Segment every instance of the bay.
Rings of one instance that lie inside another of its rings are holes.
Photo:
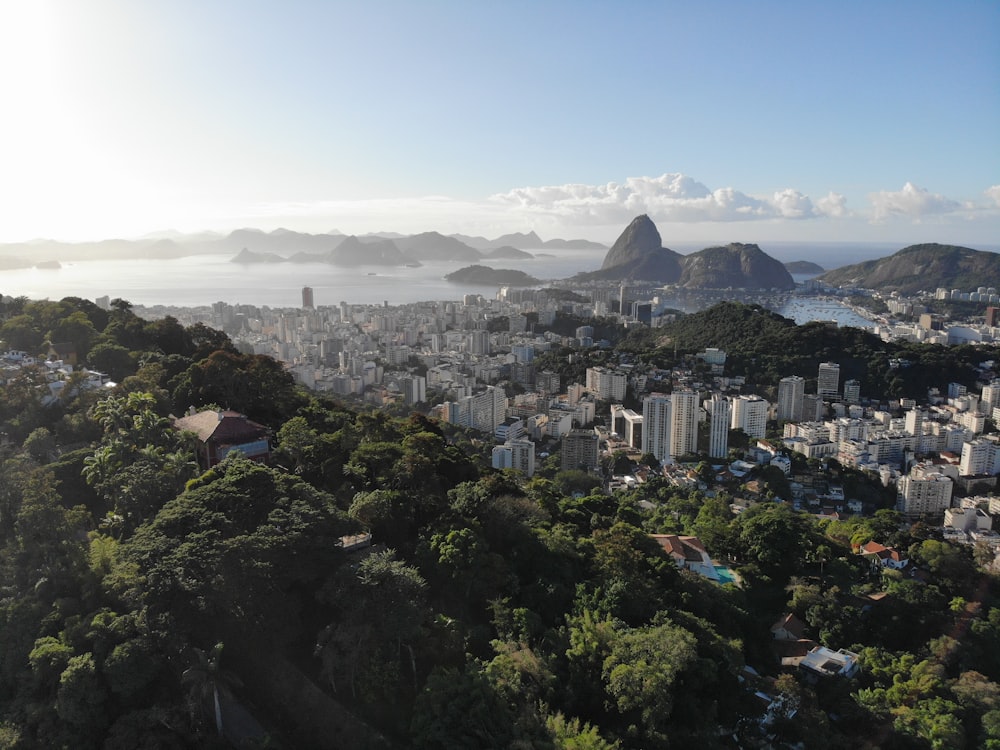
[[[860,315],[849,306],[835,299],[824,297],[815,297],[793,296],[774,312],[793,320],[800,325],[813,321],[829,321],[836,322],[839,327],[854,327],[872,330],[875,324],[873,320]]]
[[[145,306],[199,307],[218,302],[276,307],[300,307],[302,287],[313,287],[315,305],[362,304],[405,304],[428,300],[457,300],[470,293],[493,297],[498,285],[453,284],[443,277],[468,263],[426,263],[419,268],[379,266],[344,268],[322,263],[283,263],[239,264],[231,262],[232,255],[205,255],[171,259],[95,260],[63,263],[58,269],[26,268],[0,271],[0,294],[57,300],[71,295],[93,300],[105,295]],[[599,268],[605,251],[564,250],[525,260],[483,260],[482,265],[521,270],[539,279],[560,279]]]

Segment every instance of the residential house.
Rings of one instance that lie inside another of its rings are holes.
[[[707,551],[702,543],[697,537],[666,534],[651,534],[651,538],[655,540],[674,561],[678,568],[687,569],[713,581],[720,582],[720,577]]]
[[[197,439],[197,452],[200,465],[206,469],[220,462],[232,451],[239,451],[252,460],[266,463],[270,456],[269,434],[266,427],[250,420],[244,415],[234,411],[219,411],[209,410],[188,415],[174,420],[173,425],[175,429],[194,433]]]
[[[893,548],[885,546],[877,542],[870,541],[859,548],[859,554],[870,560],[873,567],[890,568],[896,570],[900,570],[908,567],[909,561],[905,554]]]

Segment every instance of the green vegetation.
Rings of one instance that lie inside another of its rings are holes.
[[[818,278],[827,284],[883,290],[897,290],[904,294],[912,294],[922,290],[932,292],[938,288],[955,289],[971,289],[1000,286],[1000,255],[993,252],[975,250],[959,246],[926,243],[907,247],[888,257],[843,267],[827,272]]]
[[[348,407],[296,388],[273,361],[236,353],[222,335],[169,322],[140,322],[122,302],[103,317],[80,302],[65,301],[10,309],[0,330],[51,332],[71,318],[91,357],[121,346],[123,376],[115,389],[73,389],[47,405],[40,400],[44,378],[27,367],[0,386],[0,430],[10,436],[0,449],[0,746],[13,748],[314,747],[336,736],[344,747],[482,748],[597,748],[748,747],[989,748],[1000,744],[1000,605],[994,579],[980,570],[973,552],[930,537],[922,526],[905,527],[891,510],[863,519],[824,521],[767,500],[734,515],[728,495],[737,485],[682,490],[657,477],[612,497],[574,471],[531,480],[483,468],[481,447],[421,415],[398,418]],[[760,309],[725,305],[663,331],[685,349],[717,344],[758,372],[819,356],[861,362],[878,347],[863,334],[795,326]],[[269,466],[234,455],[210,469],[196,468],[190,437],[173,431],[167,414],[203,404],[228,405],[273,428],[275,452]],[[780,667],[768,627],[789,610],[805,623],[807,637],[860,653],[859,676],[815,681]],[[679,568],[650,534],[693,534],[740,576],[741,586],[716,584]],[[870,539],[895,545],[927,572],[926,582],[874,568],[851,549]],[[920,367],[970,366],[981,353],[952,348],[943,355],[902,348]],[[830,466],[851,493],[873,492],[864,478]],[[377,546],[348,552],[341,538],[370,531]],[[783,494],[785,478],[762,471],[763,496]],[[776,347],[756,356],[745,337],[754,332]],[[696,468],[702,481],[713,482],[708,464]]]

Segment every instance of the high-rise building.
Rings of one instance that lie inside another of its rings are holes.
[[[535,379],[536,389],[541,392],[547,394],[552,394],[559,393],[561,389],[560,374],[549,371],[544,371],[540,373],[536,373]]]
[[[860,381],[854,379],[845,381],[844,386],[844,400],[849,404],[856,404],[860,402]]]
[[[561,444],[561,467],[562,471],[579,469],[590,471],[595,470],[599,462],[599,436],[594,430],[574,429],[563,436]]]
[[[906,412],[904,418],[904,429],[908,434],[920,437],[923,433],[923,424],[925,415],[922,410],[914,408]]]
[[[802,400],[802,420],[809,422],[822,420],[827,412],[822,397],[816,394],[804,394]]]
[[[778,387],[778,398],[777,417],[779,421],[788,421],[797,422],[803,419],[803,398],[805,391],[805,379],[800,376],[789,376],[780,379]]]
[[[697,393],[687,389],[682,389],[671,393],[671,415],[670,456],[678,456],[697,452],[698,402]]]
[[[952,478],[944,474],[940,466],[922,463],[914,466],[908,475],[901,477],[897,483],[897,508],[905,517],[915,517],[928,513],[941,513],[950,506],[954,485]]]
[[[1000,308],[992,306],[986,308],[985,323],[987,327],[997,327],[998,323],[1000,323]]]
[[[418,375],[408,375],[400,378],[399,383],[403,396],[405,405],[412,405],[426,401],[426,377]]]
[[[992,410],[1000,405],[1000,381],[994,381],[982,388],[980,403],[980,410],[987,415],[992,416]]]
[[[641,449],[643,453],[651,453],[661,462],[667,459],[671,454],[670,448],[671,402],[670,396],[665,394],[653,394],[643,400],[643,425]]]
[[[596,395],[599,399],[620,402],[626,398],[627,378],[626,373],[611,370],[603,367],[594,367],[586,369],[586,389]]]
[[[817,390],[817,394],[826,399],[830,399],[835,398],[839,392],[840,364],[831,362],[825,362],[820,364],[818,369]]]
[[[302,288],[302,308],[307,309],[314,309],[314,299],[312,287],[306,286]]]
[[[733,399],[732,408],[731,425],[732,429],[740,429],[748,436],[752,438],[762,438],[766,436],[766,427],[768,412],[770,405],[766,400],[756,395],[740,395]]]
[[[492,466],[497,469],[512,468],[529,478],[533,477],[535,470],[535,451],[533,442],[526,439],[514,439],[494,448],[492,452]]]
[[[994,443],[983,439],[977,439],[963,443],[960,462],[960,474],[966,476],[987,474],[992,472],[993,465]]]
[[[706,401],[707,408],[710,413],[709,448],[709,456],[713,458],[724,458],[728,456],[728,437],[731,420],[731,405],[729,399],[719,393],[715,393],[710,400]]]

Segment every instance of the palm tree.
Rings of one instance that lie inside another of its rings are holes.
[[[242,683],[236,675],[221,667],[221,654],[225,644],[218,642],[207,655],[202,649],[192,647],[198,661],[182,673],[181,681],[191,685],[192,695],[203,708],[209,696],[213,698],[216,727],[219,736],[223,737],[223,723],[219,692],[230,687],[241,687]]]

